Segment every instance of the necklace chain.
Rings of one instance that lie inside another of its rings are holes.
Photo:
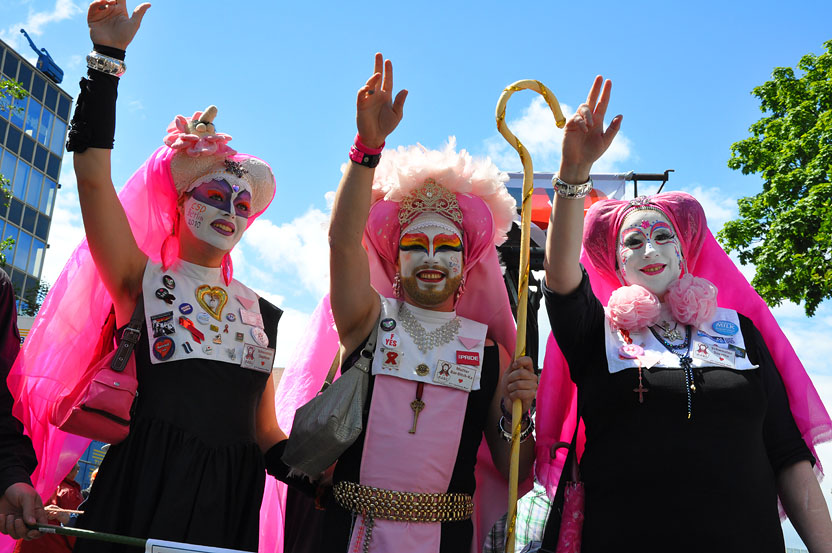
[[[422,353],[426,353],[434,348],[448,343],[457,337],[461,324],[458,315],[441,326],[429,332],[425,329],[419,321],[407,307],[407,304],[403,302],[400,307],[399,314],[402,326],[407,333],[413,340]]]
[[[666,349],[679,357],[680,365],[684,372],[687,401],[687,418],[691,420],[692,412],[692,395],[696,390],[695,381],[692,366],[692,360],[690,356],[691,330],[691,326],[687,325],[685,338],[682,344],[678,345],[671,344],[664,338],[652,327],[650,327],[651,332],[654,336]]]

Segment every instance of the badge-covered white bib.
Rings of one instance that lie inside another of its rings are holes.
[[[226,362],[259,371],[271,372],[274,350],[265,331],[257,294],[234,279],[229,286],[225,285],[220,268],[204,267],[179,260],[163,272],[161,265],[148,261],[143,278],[143,295],[151,363],[156,364],[185,359],[199,358]]]
[[[381,312],[376,349],[373,360],[372,374],[383,374],[418,382],[422,382],[469,391],[480,389],[480,381],[487,325],[462,317],[458,317],[460,324],[458,332],[450,342],[432,348],[426,352],[420,351],[415,341],[403,327],[400,315],[401,301],[381,296]],[[428,334],[457,317],[454,312],[440,312],[422,309],[408,304],[407,308]]]
[[[759,366],[751,364],[748,358],[736,311],[719,307],[712,319],[691,330],[691,341],[689,354],[693,367],[721,367],[739,370],[755,369]],[[628,346],[620,333],[613,328],[609,319],[605,319],[605,341],[609,373],[615,373],[627,369],[637,367],[639,363],[645,368],[661,367],[666,368],[680,368],[679,357],[665,348],[655,337],[648,327],[628,333],[633,345]],[[622,352],[622,346],[627,346],[627,352]],[[679,330],[684,333],[684,329],[680,325]]]

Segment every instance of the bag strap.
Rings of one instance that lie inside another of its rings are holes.
[[[578,482],[579,478],[579,465],[577,459],[577,440],[580,423],[582,416],[582,396],[578,391],[577,410],[577,419],[573,436],[559,481],[555,497],[553,498],[539,551],[541,553],[552,553],[556,552],[560,529],[566,486],[568,481]],[[567,467],[571,468],[571,475],[567,475]]]
[[[366,373],[369,372],[369,364],[372,359],[374,354],[380,320],[380,315],[360,354],[359,358],[353,366],[358,368]],[[324,382],[319,392],[320,393],[327,389],[332,384],[336,372],[339,366],[340,351],[337,351]]]
[[[120,339],[116,353],[113,358],[110,366],[113,371],[121,372],[125,369],[134,347],[140,339],[142,326],[144,322],[144,312],[143,295],[140,294],[130,321],[124,330]]]

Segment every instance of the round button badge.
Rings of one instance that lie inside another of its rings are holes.
[[[153,343],[152,350],[153,354],[158,360],[163,361],[170,359],[173,355],[175,351],[175,345],[173,341],[170,337],[160,337]]]
[[[251,330],[251,334],[253,338],[257,344],[263,347],[269,347],[269,339],[265,331],[258,327],[253,327]]]
[[[419,376],[423,377],[428,375],[430,371],[430,370],[427,364],[422,363],[417,366],[416,370],[416,374]]]
[[[634,344],[624,344],[619,349],[619,356],[624,359],[635,359],[639,357],[644,354],[644,350],[641,346]]]
[[[210,321],[210,316],[206,313],[202,312],[197,315],[197,319],[199,323],[204,324],[208,324]]]
[[[175,283],[174,279],[170,276],[169,275],[165,275],[162,277],[162,281],[164,285],[167,289],[171,290],[175,289]]]
[[[181,304],[180,304],[178,309],[183,315],[187,315],[193,312],[193,308],[191,304],[187,303],[183,303]]]
[[[395,329],[396,325],[396,321],[391,318],[386,318],[381,321],[380,326],[383,331],[389,332]]]
[[[236,321],[236,315],[233,313],[227,313],[226,316],[226,320],[233,323],[234,322]]]

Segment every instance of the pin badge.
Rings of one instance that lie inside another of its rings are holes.
[[[203,353],[207,354],[208,355],[213,355],[214,351],[213,345],[209,344],[204,344],[202,348]]]
[[[217,332],[219,331],[219,327],[217,325],[211,324],[210,326],[209,324],[209,329],[213,332]]]
[[[167,289],[171,290],[175,289],[175,283],[174,279],[170,276],[169,275],[165,275],[162,277],[162,281],[164,285]]]
[[[171,335],[175,333],[175,325],[172,311],[167,312],[151,316],[151,326],[154,338]]]
[[[189,342],[184,342],[182,345],[184,351],[188,354],[192,353],[193,349]]]
[[[415,371],[417,375],[423,377],[428,375],[430,371],[430,370],[427,364],[421,363],[416,367],[416,371]]]
[[[268,347],[269,343],[269,339],[265,331],[262,328],[254,327],[251,330],[251,334],[257,344],[263,347]]]
[[[233,323],[234,322],[236,321],[236,315],[233,313],[228,313],[226,316],[226,320]]]
[[[222,338],[220,334],[217,334],[213,339],[213,343],[216,344],[222,344]]]
[[[209,314],[205,313],[198,313],[197,318],[198,322],[202,324],[208,324],[210,320]]]
[[[158,360],[163,361],[171,358],[175,351],[175,345],[173,341],[170,337],[160,337],[153,343],[152,350],[153,354]]]
[[[738,333],[739,329],[737,325],[730,321],[724,320],[717,320],[712,325],[713,330],[720,334],[724,336],[732,336]]]
[[[383,331],[388,332],[393,331],[396,327],[396,321],[391,318],[386,318],[381,321],[380,326]]]
[[[226,348],[226,354],[229,360],[231,361],[235,361],[236,359],[236,348]]]
[[[165,288],[160,288],[156,290],[155,294],[157,298],[164,301],[168,304],[172,304],[176,298]]]
[[[244,340],[244,334],[241,332],[236,332],[235,336],[235,340],[238,342],[243,342]]]
[[[183,304],[180,304],[178,310],[179,308],[180,313],[184,315],[187,315],[193,312],[193,308],[191,304],[187,303],[182,303]]]
[[[644,350],[641,346],[634,344],[624,344],[619,349],[619,356],[624,359],[636,359],[644,354]]]

